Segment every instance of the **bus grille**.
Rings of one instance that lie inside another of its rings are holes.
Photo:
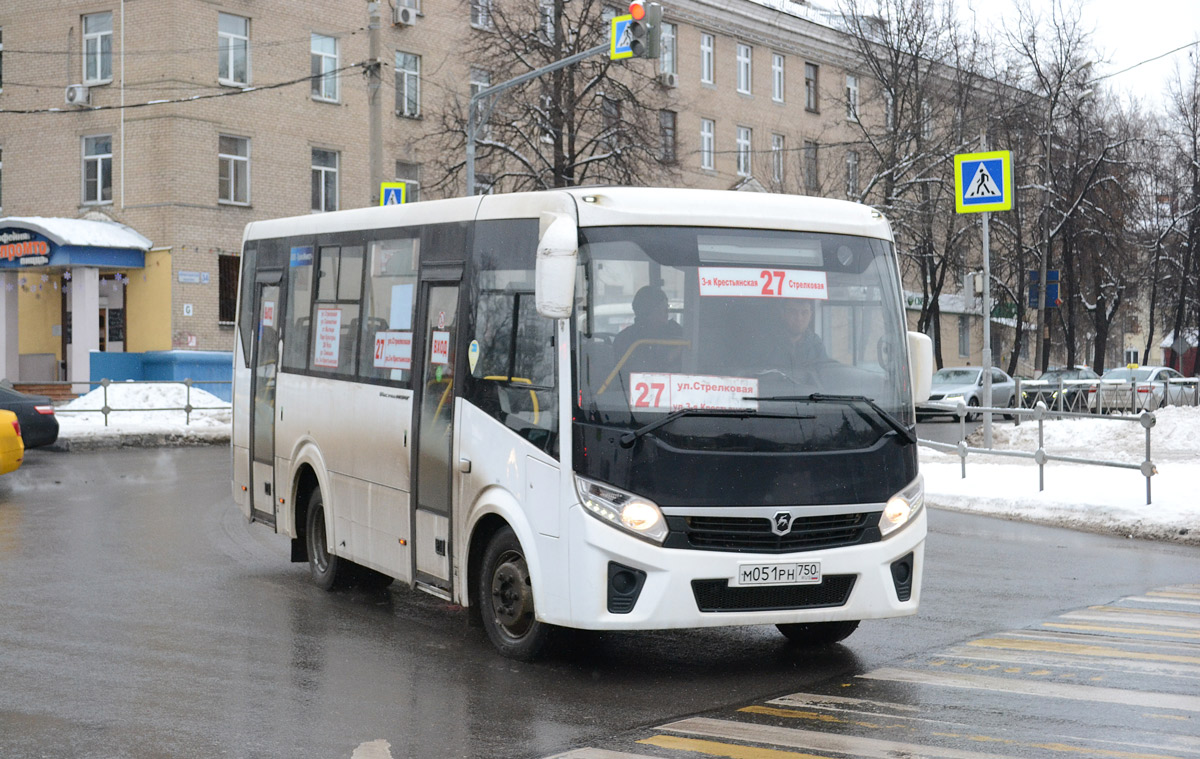
[[[685,548],[718,551],[776,553],[807,551],[876,542],[881,538],[877,528],[880,512],[803,517],[794,518],[790,532],[778,536],[771,531],[771,519],[744,517],[668,516],[670,533],[663,546],[671,548]]]
[[[856,575],[829,575],[818,585],[785,585],[750,587],[738,587],[730,586],[727,579],[706,580],[692,580],[692,586],[698,609],[702,612],[725,612],[787,610],[841,606],[846,603],[856,580]]]

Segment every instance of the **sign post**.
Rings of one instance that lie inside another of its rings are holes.
[[[954,168],[956,213],[982,213],[983,292],[982,297],[983,326],[982,367],[985,408],[993,405],[991,374],[992,369],[989,225],[990,212],[1011,210],[1014,196],[1012,177],[1011,155],[1008,150],[955,155]],[[992,445],[992,412],[984,412],[984,445],[989,449]],[[981,135],[981,147],[986,151],[986,135]]]

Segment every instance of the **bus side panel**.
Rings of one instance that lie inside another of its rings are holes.
[[[277,452],[290,457],[302,440],[315,440],[326,468],[330,492],[323,493],[325,509],[330,517],[329,547],[333,553],[403,580],[409,579],[410,567],[407,544],[412,538],[408,535],[410,502],[409,429],[412,410],[409,390],[281,373],[278,386],[279,421],[277,428]]]
[[[232,421],[231,441],[232,463],[232,491],[234,500],[241,512],[249,519],[251,513],[251,499],[248,491],[249,481],[250,458],[249,439],[250,371],[241,360],[241,348],[237,346],[234,355]]]
[[[513,528],[524,550],[534,589],[537,617],[545,622],[562,623],[570,618],[570,579],[567,571],[566,543],[557,537],[563,511],[558,496],[560,465],[554,458],[527,442],[494,418],[472,404],[459,399],[456,459],[470,459],[471,471],[456,477],[457,496],[455,502],[463,506],[455,512],[455,595],[463,604],[467,602],[469,572],[478,568],[467,566],[471,530],[487,514],[498,514]]]

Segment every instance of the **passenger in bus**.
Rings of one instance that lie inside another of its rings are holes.
[[[682,366],[683,328],[676,322],[670,319],[668,298],[663,290],[656,286],[648,285],[639,289],[632,302],[634,323],[620,332],[613,340],[613,352],[619,366],[625,371],[658,371],[663,372],[678,371]]]
[[[813,300],[801,298],[784,300],[782,311],[782,319],[788,344],[788,354],[792,370],[796,372],[812,371],[820,364],[829,360],[822,341],[815,331],[815,306]]]

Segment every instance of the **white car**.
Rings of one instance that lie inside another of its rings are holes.
[[[1102,375],[1098,387],[1092,387],[1088,394],[1088,409],[1094,412],[1113,413],[1136,413],[1155,410],[1165,405],[1175,405],[1192,402],[1194,386],[1184,375],[1168,367],[1156,366],[1142,366],[1133,368],[1124,367],[1111,369]]]
[[[983,374],[980,367],[947,367],[937,371],[932,378],[931,393],[927,402],[917,405],[917,412],[919,417],[937,414],[953,414],[959,403],[972,407],[987,405],[994,407],[1011,408],[1016,407],[1016,389],[1014,380],[1002,370],[992,368],[992,400],[990,404],[984,404]],[[979,413],[968,413],[968,422],[979,418]],[[1005,415],[1011,419],[1014,415]]]

